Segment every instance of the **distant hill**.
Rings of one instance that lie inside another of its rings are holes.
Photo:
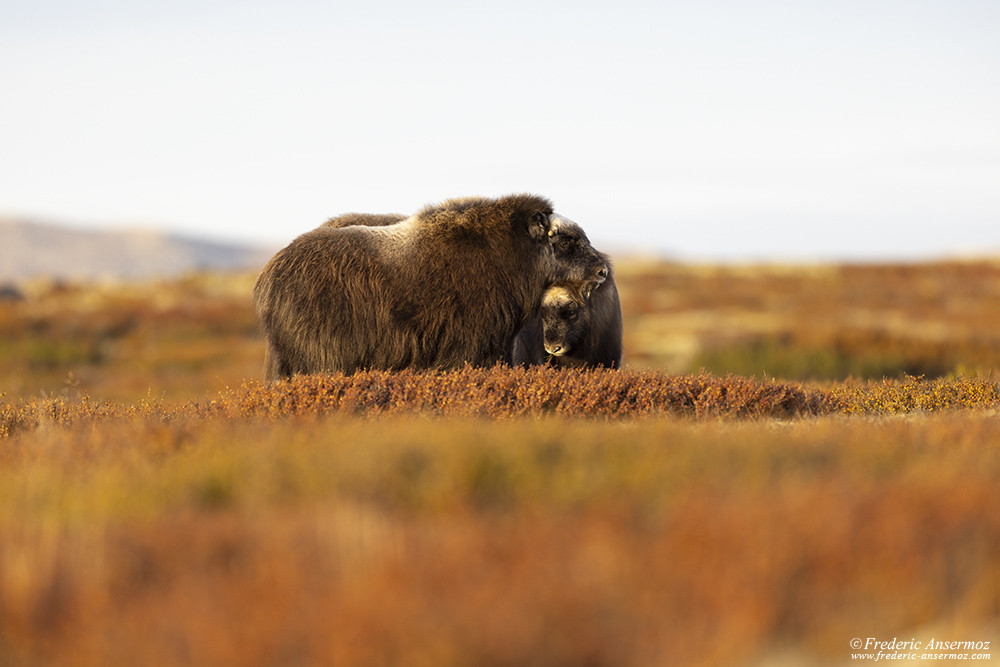
[[[170,277],[190,272],[206,270],[236,270],[261,268],[275,249],[217,242],[147,230],[131,230],[111,231],[75,228],[31,221],[0,219],[0,281],[10,281],[41,277],[64,279],[124,279]]]

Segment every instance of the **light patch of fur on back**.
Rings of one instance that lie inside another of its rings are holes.
[[[376,246],[379,256],[389,260],[403,260],[407,256],[407,252],[411,246],[409,241],[417,234],[416,216],[411,216],[391,225],[377,227],[353,226],[357,228],[363,228],[365,232],[380,239],[384,239],[391,242],[378,242]]]
[[[389,236],[393,236],[398,238],[403,237],[413,231],[415,227],[416,216],[410,216],[390,225],[376,226],[372,226],[366,227],[374,232],[381,233]]]

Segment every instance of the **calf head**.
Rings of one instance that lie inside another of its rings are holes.
[[[551,285],[545,292],[540,309],[542,324],[544,346],[546,353],[556,356],[571,355],[580,345],[588,334],[591,314],[588,302],[591,292],[598,283],[591,281],[583,282],[562,282]]]

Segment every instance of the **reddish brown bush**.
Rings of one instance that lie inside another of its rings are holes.
[[[579,417],[624,418],[663,415],[757,417],[815,414],[825,409],[821,392],[794,384],[733,377],[720,378],[708,375],[674,376],[655,372],[498,367],[490,369],[468,368],[453,372],[435,373],[368,371],[348,376],[334,375],[301,376],[274,384],[250,382],[226,398],[228,408],[237,407],[246,416],[298,414],[318,412],[378,413],[423,412],[439,415],[469,415],[496,418],[550,414]]]

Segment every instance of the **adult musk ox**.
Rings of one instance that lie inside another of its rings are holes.
[[[512,353],[512,362],[517,365],[536,365],[546,363],[561,367],[598,367],[615,368],[620,367],[623,347],[622,338],[623,331],[620,299],[612,273],[610,260],[604,255],[609,274],[603,284],[597,281],[563,282],[550,285],[543,295],[540,310],[531,317],[515,338]],[[328,220],[323,226],[343,227],[355,225],[386,226],[403,220],[406,216],[399,214],[379,214],[349,213]],[[592,292],[599,287],[599,293],[592,297]]]
[[[439,369],[510,362],[514,337],[528,319],[537,312],[546,286],[558,281],[603,281],[609,271],[603,257],[594,250],[579,226],[553,213],[550,201],[534,195],[513,195],[495,199],[471,198],[449,200],[397,221],[363,213],[332,220],[294,240],[267,263],[253,288],[254,303],[267,341],[266,378],[276,378],[294,374],[337,370],[350,373],[360,369]],[[342,225],[353,217],[357,224]]]
[[[622,355],[622,318],[619,294],[608,262],[609,274],[603,284],[592,281],[562,281],[551,284],[544,294],[539,312],[533,316],[519,333],[514,342],[512,358],[514,364],[525,365],[549,363],[560,367],[597,367],[616,368],[620,366]]]

